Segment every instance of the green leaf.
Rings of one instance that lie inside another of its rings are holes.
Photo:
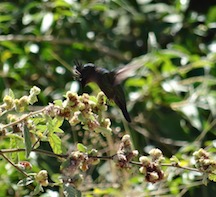
[[[0,17],[0,21],[1,23],[4,22],[11,21],[13,19],[11,15],[5,15]]]
[[[7,135],[10,139],[10,148],[23,148],[25,147],[23,138],[16,134],[9,134]],[[20,154],[24,154],[21,152],[19,153],[15,152],[10,154],[10,159],[15,163],[17,163],[19,159],[18,158]]]
[[[33,181],[34,183],[34,178],[32,177],[28,177],[26,178],[25,178],[21,180],[16,184],[19,186],[26,186],[32,183]]]
[[[216,174],[213,174],[212,173],[208,174],[209,181],[210,180],[214,182],[216,182]]]
[[[52,121],[53,126],[57,128],[60,128],[58,127],[62,126],[64,119],[65,118],[59,117],[58,118],[54,118]]]
[[[25,125],[24,124],[23,132],[25,144],[26,152],[26,157],[28,158],[29,155],[31,151],[32,145],[31,141],[30,134],[28,127]]]
[[[64,133],[64,131],[62,129],[58,128],[54,128],[54,132],[57,133]]]
[[[63,188],[65,197],[81,197],[81,192],[70,185],[64,184],[63,183]]]
[[[43,133],[44,132],[47,130],[47,126],[45,125],[38,125],[37,124],[36,129]]]
[[[178,164],[180,162],[178,158],[174,155],[170,158],[170,161],[175,163]]]
[[[101,3],[97,3],[92,6],[92,10],[99,11],[106,11],[108,9],[107,5]]]
[[[49,133],[53,133],[56,132],[60,133],[64,133],[64,132],[63,130],[59,128],[63,123],[64,119],[62,118],[57,118],[51,119],[49,116],[48,118],[48,122],[47,120],[46,128],[48,129]]]
[[[52,149],[55,154],[61,154],[62,152],[62,146],[61,139],[54,133],[50,133],[48,137],[48,140]]]
[[[42,186],[39,184],[37,184],[34,190],[31,194],[33,196],[35,196],[41,192],[43,192],[44,191]]]
[[[77,150],[84,153],[87,151],[87,147],[82,144],[83,143],[78,143],[77,146]]]
[[[63,103],[62,100],[55,100],[54,102],[55,106],[63,107],[62,106]]]
[[[13,90],[9,89],[9,96],[14,99],[15,99],[15,96]]]
[[[45,118],[47,119],[47,121],[46,126],[49,133],[53,133],[53,128],[54,126],[53,125],[52,118],[50,117]]]
[[[127,86],[142,87],[146,84],[146,80],[142,78],[131,78],[127,80],[125,84]]]

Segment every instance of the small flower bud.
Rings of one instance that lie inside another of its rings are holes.
[[[105,118],[107,119],[104,119],[103,124],[104,127],[108,129],[110,128],[111,122],[109,118]]]
[[[138,150],[133,150],[132,153],[134,157],[138,156],[139,153]]]
[[[148,179],[147,180],[152,183],[155,183],[159,178],[159,176],[157,172],[150,172],[148,175]]]
[[[40,172],[35,175],[35,180],[41,184],[43,186],[48,186],[49,182],[48,181],[48,172],[45,170],[40,170],[42,171],[38,171]]]
[[[80,167],[80,169],[84,172],[88,170],[89,168],[88,164],[86,163],[82,163]]]
[[[29,100],[28,96],[24,96],[22,97],[18,100],[19,99],[15,99],[14,104],[15,102],[15,107],[16,111],[21,112],[23,112],[28,105],[29,104]]]
[[[9,110],[13,108],[14,104],[14,100],[11,96],[7,95],[3,98],[3,102],[5,103],[5,106],[4,106],[6,110]]]
[[[30,91],[30,95],[36,95],[40,94],[41,90],[41,89],[36,86],[33,86]]]
[[[66,99],[68,100],[64,101],[63,106],[65,107],[69,107],[73,110],[71,111],[77,111],[79,107],[80,102],[79,99],[79,95],[78,97],[77,93],[74,93],[70,91],[69,90],[66,94]]]
[[[202,157],[207,158],[209,158],[209,153],[205,151],[205,150],[201,148],[202,149],[198,149],[200,150],[194,152],[193,155],[195,158],[196,159],[198,159]]]
[[[131,140],[130,139],[130,135],[127,134],[123,136],[121,141],[124,142]]]
[[[76,124],[80,123],[79,117],[80,113],[80,111],[76,111],[78,112],[75,112],[73,116],[69,121],[70,125],[73,126],[78,125]]]
[[[97,101],[96,108],[102,111],[106,111],[107,109],[106,102],[106,98],[103,92],[99,92],[97,96]]]
[[[149,152],[149,153],[152,158],[153,161],[160,161],[164,159],[163,156],[162,151],[160,149],[156,148],[155,148],[153,149]]]
[[[29,95],[28,100],[29,100],[29,104],[31,104],[31,105],[38,101],[37,96],[33,94],[31,95]]]
[[[12,114],[8,114],[7,118],[9,122],[13,122],[17,120],[18,118],[16,115]]]
[[[151,163],[150,162],[149,158],[145,156],[141,156],[139,159],[139,160],[142,164],[143,166],[147,166]]]
[[[139,168],[140,173],[144,174],[145,176],[147,171],[146,168],[147,167],[143,167],[143,166]]]

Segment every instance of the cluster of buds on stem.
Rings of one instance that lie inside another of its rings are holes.
[[[19,112],[23,112],[28,106],[30,103],[31,105],[34,104],[36,101],[37,103],[37,96],[40,92],[41,90],[37,87],[35,86],[31,88],[29,96],[24,96],[18,99],[14,98],[14,96],[12,92],[11,95],[6,95],[3,99],[3,105],[1,105],[1,112],[3,108],[5,110],[10,110],[14,109]]]
[[[197,168],[201,171],[207,173],[216,173],[216,161],[211,158],[209,153],[207,152],[203,149],[199,149],[198,151],[194,152],[193,156],[195,157],[196,165]]]
[[[150,156],[151,157],[144,156],[142,156],[139,158],[139,162],[140,160],[142,166],[140,168],[140,172],[145,175],[145,180],[148,182],[155,183],[163,179],[164,177],[164,173],[162,169],[160,164],[163,159],[164,161],[163,153],[162,155],[162,151],[156,148],[154,149],[153,149],[149,152]]]
[[[121,141],[121,143],[117,152],[117,153],[113,158],[116,163],[116,164],[118,167],[127,169],[131,168],[131,164],[130,163],[134,157],[136,157],[138,155],[138,151],[132,149],[132,144],[130,140],[130,136],[128,135],[124,135]]]
[[[91,152],[91,155],[88,154],[83,152],[77,151],[72,152],[69,156],[67,160],[63,163],[62,168],[62,173],[64,178],[64,182],[67,179],[69,183],[74,185],[77,186],[78,182],[81,183],[81,178],[80,174],[76,174],[76,173],[79,169],[84,172],[88,170],[90,165],[97,165],[99,162],[100,160],[94,155],[98,153],[97,152],[95,149],[93,149],[89,152]]]
[[[102,118],[101,113],[102,115],[102,112],[107,110],[106,102],[104,93],[102,92],[99,93],[96,99],[92,99],[89,95],[84,93],[80,96],[79,96],[75,93],[68,91],[66,94],[66,99],[63,103],[59,104],[51,105],[47,108],[46,113],[46,114],[54,116],[59,116],[63,117],[69,121],[69,122],[72,126],[76,125],[80,123],[82,124],[84,129],[89,131],[93,131],[100,132],[105,130],[110,132],[111,131],[110,126],[110,121],[107,119]]]

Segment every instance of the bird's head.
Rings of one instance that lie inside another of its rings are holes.
[[[92,79],[94,76],[95,69],[95,65],[91,63],[89,63],[82,65],[80,62],[76,61],[75,63],[75,67],[74,72],[76,79],[78,79],[80,82],[82,87],[85,87],[87,83],[88,83],[93,80]]]

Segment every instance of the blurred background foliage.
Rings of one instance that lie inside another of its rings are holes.
[[[216,5],[214,0],[136,0],[132,1],[126,0],[39,0],[29,1],[19,0],[15,1],[0,1],[0,96],[2,100],[11,88],[17,97],[25,96],[32,86],[38,86],[42,90],[37,105],[44,106],[56,99],[63,99],[65,94],[69,90],[82,93],[78,83],[73,79],[72,70],[76,58],[84,63],[92,62],[97,65],[111,70],[135,60],[140,60],[144,66],[136,70],[136,74],[126,80],[123,84],[126,93],[128,109],[133,121],[129,126],[124,120],[119,109],[112,105],[106,115],[112,122],[113,135],[108,139],[94,133],[86,133],[81,131],[81,127],[71,128],[66,121],[63,126],[66,135],[62,139],[68,149],[78,142],[97,149],[104,154],[110,154],[117,149],[121,136],[125,133],[130,133],[135,147],[142,154],[146,154],[151,147],[159,147],[167,157],[174,155],[190,165],[192,152],[202,147],[206,147],[210,151],[215,152],[216,140],[215,122],[216,109]],[[213,196],[215,191],[214,183],[203,186],[201,177],[194,173],[168,168],[169,174],[166,181],[153,185],[145,183],[139,173],[132,169],[132,173],[122,174],[120,179],[117,172],[107,161],[97,167],[89,170],[86,174],[85,183],[81,189],[88,196],[94,195],[101,196],[107,195],[114,196],[176,195],[183,196]],[[25,189],[17,188],[16,184],[18,180],[15,171],[7,172],[8,166],[1,158],[0,183],[1,189],[5,196],[20,196],[25,194]],[[41,168],[47,168],[50,174],[59,173],[59,165],[51,159],[44,158],[39,156],[34,162]],[[83,90],[95,96],[100,90],[95,84],[91,84]],[[7,142],[0,141],[0,148],[7,148]],[[59,188],[49,188],[46,194],[51,193]],[[44,148],[50,149],[43,144]],[[0,120],[5,123],[5,119]]]

